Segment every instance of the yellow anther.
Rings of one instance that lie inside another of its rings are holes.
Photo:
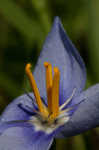
[[[46,62],[45,61],[44,65],[46,69],[46,87],[47,93],[48,107],[49,113],[53,112],[52,111],[51,107],[52,109],[52,67],[50,63]]]
[[[58,117],[57,116],[62,112],[59,109],[59,88],[60,74],[59,69],[56,67],[54,67],[54,75],[52,78],[52,67],[50,63],[46,62],[45,61],[44,65],[46,69],[46,88],[47,94],[48,106],[48,110],[47,108],[42,102],[41,97],[40,99],[40,94],[38,89],[33,75],[30,69],[31,69],[31,64],[27,64],[25,70],[28,77],[33,91],[39,111],[42,117],[45,117],[49,122],[53,122],[54,119]]]
[[[51,105],[52,109],[51,107],[52,111],[52,115],[50,117],[51,120],[56,118],[59,114],[59,88],[60,74],[59,69],[56,67],[54,67],[54,75],[53,79],[52,92],[52,107]]]
[[[30,69],[31,69],[31,64],[27,64],[25,70],[26,73],[28,77],[31,84],[32,89],[37,103],[39,110],[42,114],[42,115],[47,116],[47,114],[48,116],[47,111],[45,107],[42,102],[41,97],[40,99],[40,94],[38,89],[33,75]]]

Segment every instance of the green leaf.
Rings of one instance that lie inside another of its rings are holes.
[[[7,76],[6,77],[5,73],[0,73],[0,88],[6,92],[7,94],[8,92],[8,95],[13,97],[18,96],[21,92],[20,93],[21,88]]]
[[[35,38],[35,41],[38,37],[39,39],[39,33],[40,35],[41,31],[37,22],[33,20],[33,21],[30,19],[22,9],[23,8],[21,8],[15,3],[11,0],[0,0],[0,11],[4,16],[7,21],[13,26],[26,38],[27,42],[32,43]]]
[[[99,82],[99,0],[94,1],[96,2],[92,1],[90,3],[88,11],[89,9],[89,21],[88,19],[89,23],[89,35],[88,33],[89,39],[89,44],[90,50],[89,48],[90,63],[92,67],[91,70],[94,76],[94,80],[95,82]]]

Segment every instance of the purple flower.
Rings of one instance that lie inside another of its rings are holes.
[[[8,106],[3,113],[0,118],[0,149],[3,150],[48,150],[52,144],[53,138],[74,136],[99,125],[99,84],[93,86],[84,92],[83,89],[85,87],[86,77],[86,73],[85,66],[81,57],[76,49],[66,34],[58,17],[56,17],[52,28],[50,33],[49,33],[44,45],[36,66],[34,70],[33,75],[30,69],[31,65],[29,64],[26,65],[26,73],[29,79],[33,92],[25,94],[21,96],[16,99],[10,104]]]

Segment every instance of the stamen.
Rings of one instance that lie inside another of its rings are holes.
[[[60,106],[59,110],[61,111],[72,99],[75,93],[76,89],[77,88],[74,88],[72,94],[65,102],[65,103]]]
[[[56,118],[59,114],[59,88],[60,74],[59,70],[56,66],[54,69],[53,85],[52,88],[52,116],[51,114],[50,119],[52,119]]]
[[[80,103],[81,103],[86,99],[83,99],[83,100],[76,104],[74,104],[74,105],[70,107],[65,109],[66,110],[60,111],[60,115],[61,114],[71,111],[69,110],[72,110],[77,107]]]
[[[31,64],[27,64],[25,70],[31,84],[32,89],[37,103],[39,110],[39,111],[45,115],[48,115],[46,114],[47,112],[44,106],[40,97],[40,94],[38,89],[33,75],[30,69],[31,68]]]
[[[65,110],[61,111],[60,110],[60,114],[63,114],[68,112],[74,108],[75,107],[71,107],[67,108]]]
[[[51,109],[52,103],[51,105],[52,101],[52,67],[50,63],[46,62],[45,61],[44,65],[46,68],[46,88],[47,92],[48,104],[48,108],[50,114],[52,110]]]

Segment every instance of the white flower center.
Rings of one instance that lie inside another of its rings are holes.
[[[47,121],[49,120],[44,120],[42,117],[38,116],[33,116],[31,117],[29,123],[30,121],[31,125],[32,123],[36,131],[42,131],[48,134],[50,134],[51,133],[59,127],[63,125],[68,122],[70,117],[69,116],[65,114],[64,116],[62,115],[61,115],[52,122]]]

